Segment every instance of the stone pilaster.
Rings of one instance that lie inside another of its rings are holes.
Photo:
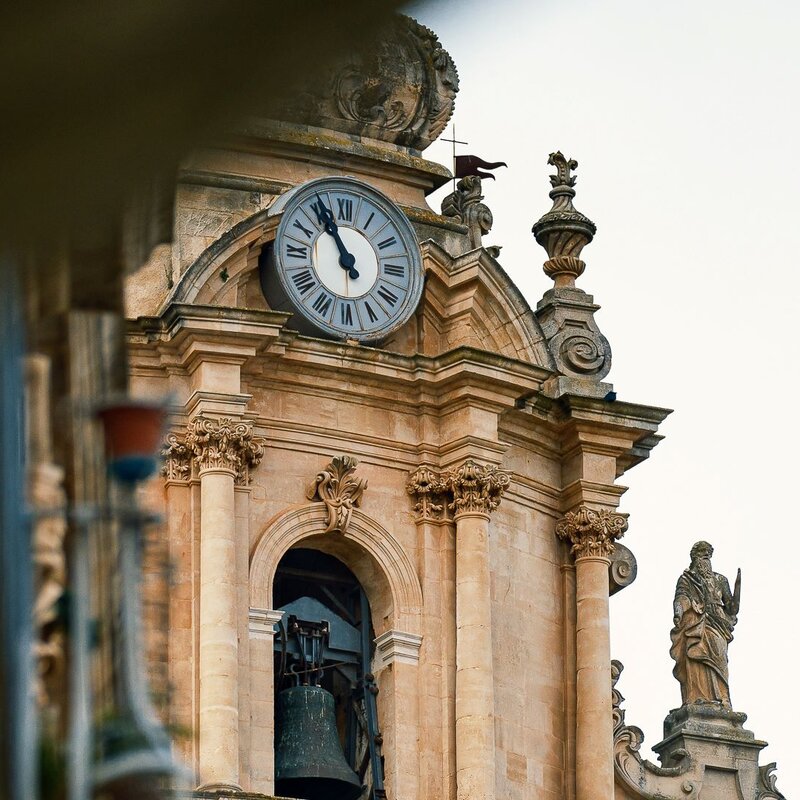
[[[597,510],[581,505],[556,523],[556,535],[570,545],[575,562],[576,602],[576,643],[575,647],[576,679],[576,765],[575,788],[577,800],[614,796],[613,728],[611,695],[608,688],[611,683],[611,668],[609,626],[609,585],[608,570],[615,540],[621,537],[627,528],[627,520],[624,515],[604,509]]]
[[[251,470],[257,466],[263,455],[263,447],[253,436],[251,423],[226,418],[216,419],[199,415],[188,424],[184,445],[191,454],[192,466],[200,480],[200,602],[199,625],[199,771],[203,787],[224,790],[241,789],[239,762],[238,638],[236,557],[237,545],[235,486],[249,483]]]
[[[488,545],[490,516],[500,503],[501,496],[510,483],[509,474],[492,465],[483,465],[469,458],[461,466],[441,473],[431,467],[422,467],[411,476],[407,491],[417,498],[415,509],[421,518],[441,516],[446,509],[451,511],[456,530],[455,584],[456,602],[456,641],[455,741],[457,800],[487,800],[494,797],[495,773],[494,708],[494,684],[491,639],[491,601]]]

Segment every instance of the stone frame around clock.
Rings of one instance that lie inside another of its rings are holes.
[[[326,176],[297,185],[277,198],[268,211],[268,217],[277,218],[272,239],[264,245],[259,256],[259,268],[262,290],[267,301],[273,309],[292,313],[291,326],[303,334],[341,341],[352,339],[368,345],[379,345],[408,322],[418,308],[424,290],[425,272],[416,231],[406,215],[398,205],[374,186],[351,176]],[[403,313],[388,325],[377,332],[362,334],[355,332],[351,336],[333,329],[324,328],[304,314],[304,310],[293,301],[284,271],[278,261],[279,257],[276,246],[285,231],[286,210],[298,195],[314,185],[323,187],[327,184],[340,185],[349,183],[360,193],[374,196],[379,204],[386,204],[394,214],[389,218],[408,245],[411,279]]]

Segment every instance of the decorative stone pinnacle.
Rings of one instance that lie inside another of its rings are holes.
[[[556,287],[570,287],[575,285],[575,280],[585,270],[585,264],[579,257],[583,248],[592,240],[596,230],[595,224],[587,217],[575,209],[572,203],[576,178],[572,173],[578,166],[577,160],[566,158],[559,150],[549,156],[548,163],[556,168],[557,174],[549,177],[553,188],[549,194],[554,206],[534,224],[532,230],[537,242],[546,249],[549,258],[544,264],[545,274],[554,279]]]
[[[363,494],[368,484],[367,478],[354,478],[353,474],[359,462],[351,456],[342,455],[334,457],[324,470],[320,471],[306,492],[309,500],[319,499],[325,504],[328,514],[328,523],[324,533],[338,532],[346,535],[353,509],[360,506]]]
[[[571,544],[571,552],[577,561],[582,558],[599,558],[610,559],[614,548],[614,541],[622,537],[629,525],[625,515],[605,509],[595,510],[581,505],[577,510],[566,514],[556,525],[556,535]]]
[[[164,473],[168,480],[187,480],[190,476],[189,465],[195,466],[198,471],[217,469],[228,470],[234,473],[236,485],[247,486],[251,481],[251,472],[261,461],[264,453],[263,440],[254,437],[252,423],[239,421],[228,418],[215,419],[199,416],[189,422],[183,443],[177,435],[169,435],[162,452],[166,459]]]

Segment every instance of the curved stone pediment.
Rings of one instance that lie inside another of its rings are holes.
[[[529,305],[495,258],[482,247],[454,257],[432,239],[421,244],[427,283],[418,311],[406,325],[381,345],[382,349],[409,355],[436,356],[465,345],[552,370],[554,366],[538,321]],[[233,227],[205,250],[188,268],[158,309],[160,314],[172,304],[199,305],[258,310],[270,309],[261,292],[258,269],[260,251],[273,237],[280,216],[262,210]]]

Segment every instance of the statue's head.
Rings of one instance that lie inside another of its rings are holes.
[[[713,546],[709,543],[705,541],[699,541],[693,545],[690,551],[691,567],[693,569],[705,577],[710,577],[713,573],[710,560],[713,553]]]
[[[693,545],[690,551],[690,557],[693,562],[699,558],[709,558],[713,555],[714,549],[712,545],[705,541],[699,541]]]

